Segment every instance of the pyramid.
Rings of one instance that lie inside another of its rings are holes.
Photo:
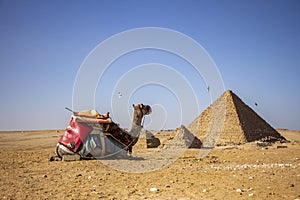
[[[258,140],[267,140],[265,139],[282,141],[286,139],[281,135],[253,110],[248,106],[235,94],[231,91],[227,90],[195,119],[187,128],[203,142],[203,146],[228,145],[235,145]]]
[[[176,129],[175,132],[175,136],[169,139],[169,142],[162,148],[167,149],[172,149],[185,148],[183,149],[190,148],[198,148],[200,149],[202,145],[201,141],[184,126],[182,125]]]

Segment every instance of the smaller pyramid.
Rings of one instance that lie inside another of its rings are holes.
[[[173,137],[169,139],[171,140],[162,148],[167,149],[179,149],[194,148],[198,148],[200,149],[202,145],[201,141],[192,133],[184,126],[182,124],[181,126],[177,128],[175,132],[177,134]]]
[[[265,139],[281,141],[286,139],[282,136],[252,109],[248,106],[235,94],[232,91],[228,90],[224,93],[206,109],[187,127],[189,130],[203,142],[203,146],[220,145],[235,145],[258,140],[265,140]]]

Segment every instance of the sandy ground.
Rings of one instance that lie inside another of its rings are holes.
[[[254,143],[249,143],[241,146],[227,147],[219,147],[212,150],[207,157],[199,159],[199,149],[189,149],[174,162],[159,170],[140,173],[131,173],[118,170],[108,167],[107,163],[113,162],[121,164],[126,162],[125,169],[133,162],[137,163],[140,159],[132,160],[88,160],[69,162],[63,162],[59,161],[49,162],[49,157],[54,155],[55,146],[62,132],[50,131],[0,132],[1,155],[0,168],[0,199],[7,199],[186,199],[300,199],[300,131],[278,130],[282,135],[291,141],[290,143],[278,144],[267,147],[259,147]],[[146,153],[159,151],[156,149],[146,149],[142,139],[133,149],[135,158],[140,158]],[[157,160],[165,160],[163,154],[157,154]],[[147,162],[143,161],[142,168]]]

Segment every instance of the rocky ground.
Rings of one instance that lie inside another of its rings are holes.
[[[146,149],[142,139],[134,148],[134,159],[128,160],[121,159],[117,160],[86,160],[70,162],[63,162],[59,161],[49,162],[49,157],[53,155],[56,143],[63,131],[0,132],[1,151],[0,172],[0,199],[300,199],[300,131],[278,130],[282,135],[291,141],[290,143],[278,143],[265,147],[257,146],[255,142],[239,146],[232,146],[218,147],[211,150],[206,158],[199,158],[200,149],[188,149],[177,159],[173,159],[169,156],[164,156],[163,148]],[[163,145],[169,137],[173,137],[171,132],[162,134]],[[167,162],[159,169],[149,166],[154,163]],[[138,169],[145,169],[133,174]]]

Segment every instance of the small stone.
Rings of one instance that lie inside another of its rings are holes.
[[[154,187],[149,189],[151,190],[149,191],[153,192],[157,192],[160,191],[156,188]]]
[[[88,176],[88,180],[91,180],[92,178],[92,176]]]
[[[241,193],[243,192],[243,190],[238,188],[236,191],[236,192]]]
[[[203,194],[204,193],[208,191],[205,189],[202,190]]]
[[[290,187],[294,187],[296,185],[292,184],[291,183]]]
[[[134,189],[130,189],[132,190],[129,190],[129,194],[133,194],[138,190]]]
[[[275,192],[269,192],[269,195],[275,195]]]
[[[250,175],[249,180],[253,180],[253,177],[251,176]]]
[[[44,178],[48,178],[47,177],[46,173],[45,175],[43,175]]]
[[[247,195],[250,197],[255,196],[253,195],[255,194],[251,193]]]

